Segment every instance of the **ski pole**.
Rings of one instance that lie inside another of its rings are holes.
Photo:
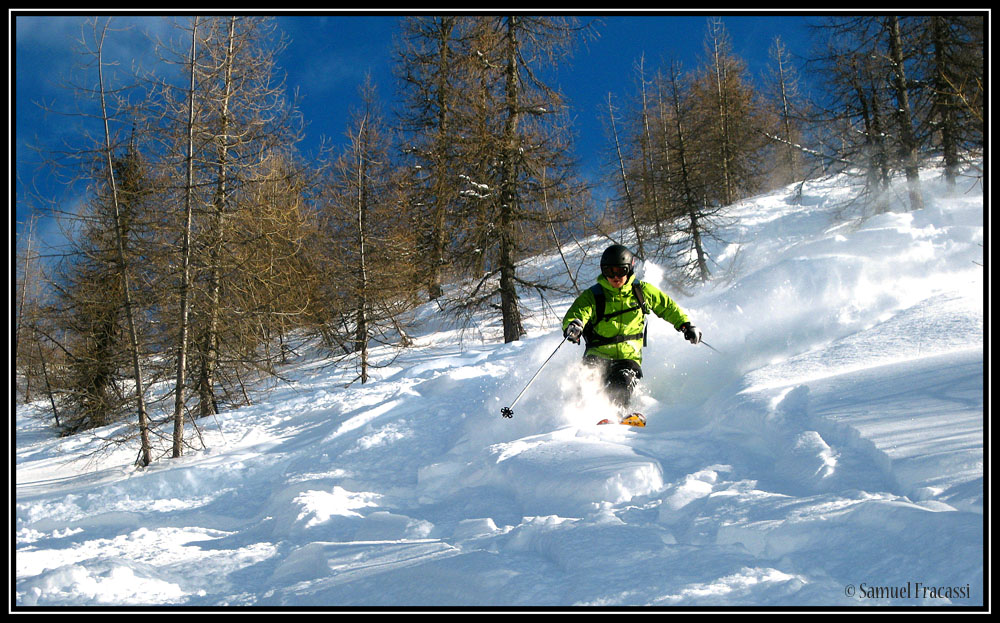
[[[539,368],[511,404],[510,406],[501,408],[501,415],[505,418],[513,418],[513,413],[512,408],[532,383],[541,371],[566,341],[569,338],[565,337],[564,338],[552,353]]]
[[[721,355],[722,355],[722,353],[703,340],[699,340],[699,343],[703,344],[709,348],[713,351]]]

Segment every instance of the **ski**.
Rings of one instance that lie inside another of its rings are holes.
[[[609,418],[606,418],[598,422],[598,425],[612,424],[615,423],[637,427],[645,427],[646,421],[644,414],[637,413],[632,413],[624,417],[613,420]]]

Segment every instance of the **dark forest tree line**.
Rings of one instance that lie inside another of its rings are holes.
[[[758,192],[836,171],[859,174],[867,213],[884,210],[891,179],[903,176],[911,209],[920,208],[919,166],[928,158],[941,158],[949,182],[957,180],[965,156],[983,150],[983,16],[837,17],[816,27],[820,48],[805,65],[774,38],[767,75],[756,78],[736,54],[722,19],[707,19],[701,63],[687,69],[664,52],[658,67],[636,58],[634,87],[624,96],[607,96],[609,200],[598,207],[572,161],[570,110],[550,77],[591,26],[563,16],[413,16],[401,20],[397,50],[398,102],[384,101],[374,84],[363,84],[344,141],[317,163],[304,162],[294,149],[302,124],[274,63],[282,42],[272,20],[261,17],[199,17],[180,24],[184,36],[160,49],[171,80],[138,74],[126,85],[104,78],[80,92],[98,104],[94,145],[73,155],[92,186],[87,205],[69,219],[70,249],[43,270],[32,235],[19,239],[16,336],[17,368],[24,400],[45,399],[59,428],[68,433],[121,421],[132,423],[142,465],[162,454],[178,456],[197,439],[199,420],[248,401],[262,378],[275,374],[304,338],[318,337],[333,358],[355,366],[360,383],[372,375],[371,343],[407,346],[406,313],[430,298],[460,321],[485,313],[495,318],[504,341],[524,335],[520,292],[545,293],[555,286],[526,279],[517,263],[574,235],[628,236],[642,256],[669,263],[676,287],[692,287],[713,275],[710,247],[729,206]],[[87,41],[98,69],[104,39],[115,34],[97,21]],[[808,94],[799,82],[803,71],[821,71],[825,82]]]

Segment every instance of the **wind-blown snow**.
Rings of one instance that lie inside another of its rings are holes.
[[[135,447],[99,449],[116,428],[67,438],[55,437],[40,403],[16,409],[16,606],[289,606],[333,609],[370,606],[535,607],[857,606],[984,605],[983,195],[979,186],[948,195],[934,172],[926,173],[924,211],[895,211],[856,223],[838,219],[851,193],[843,179],[808,182],[797,204],[791,187],[737,205],[726,246],[712,250],[720,277],[688,298],[672,293],[717,352],[687,343],[667,324],[653,319],[638,403],[649,419],[647,429],[596,425],[610,407],[586,382],[579,346],[561,343],[558,321],[573,297],[521,300],[532,313],[527,339],[503,346],[495,318],[480,318],[484,341],[448,325],[433,304],[418,310],[415,343],[367,384],[345,386],[355,371],[334,368],[307,350],[283,372],[296,382],[279,385],[261,402],[199,423],[207,448],[135,470]],[[590,282],[605,241],[592,240],[588,249],[566,248],[568,262]],[[522,269],[567,281],[559,255],[529,260]],[[558,345],[559,350],[505,420],[499,416]],[[660,267],[647,262],[644,277],[667,290]],[[392,353],[375,349],[376,360],[390,361]]]

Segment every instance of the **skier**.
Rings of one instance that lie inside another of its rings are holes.
[[[645,342],[645,315],[652,312],[675,327],[693,345],[701,341],[701,333],[671,298],[654,286],[637,280],[635,276],[635,257],[624,245],[612,245],[605,250],[601,259],[601,272],[596,285],[580,294],[568,310],[562,322],[564,338],[579,345],[581,336],[585,341],[584,364],[598,368],[610,398],[620,411],[619,423],[645,426],[645,417],[638,413],[628,414],[628,406],[635,386],[642,377],[642,348]]]

